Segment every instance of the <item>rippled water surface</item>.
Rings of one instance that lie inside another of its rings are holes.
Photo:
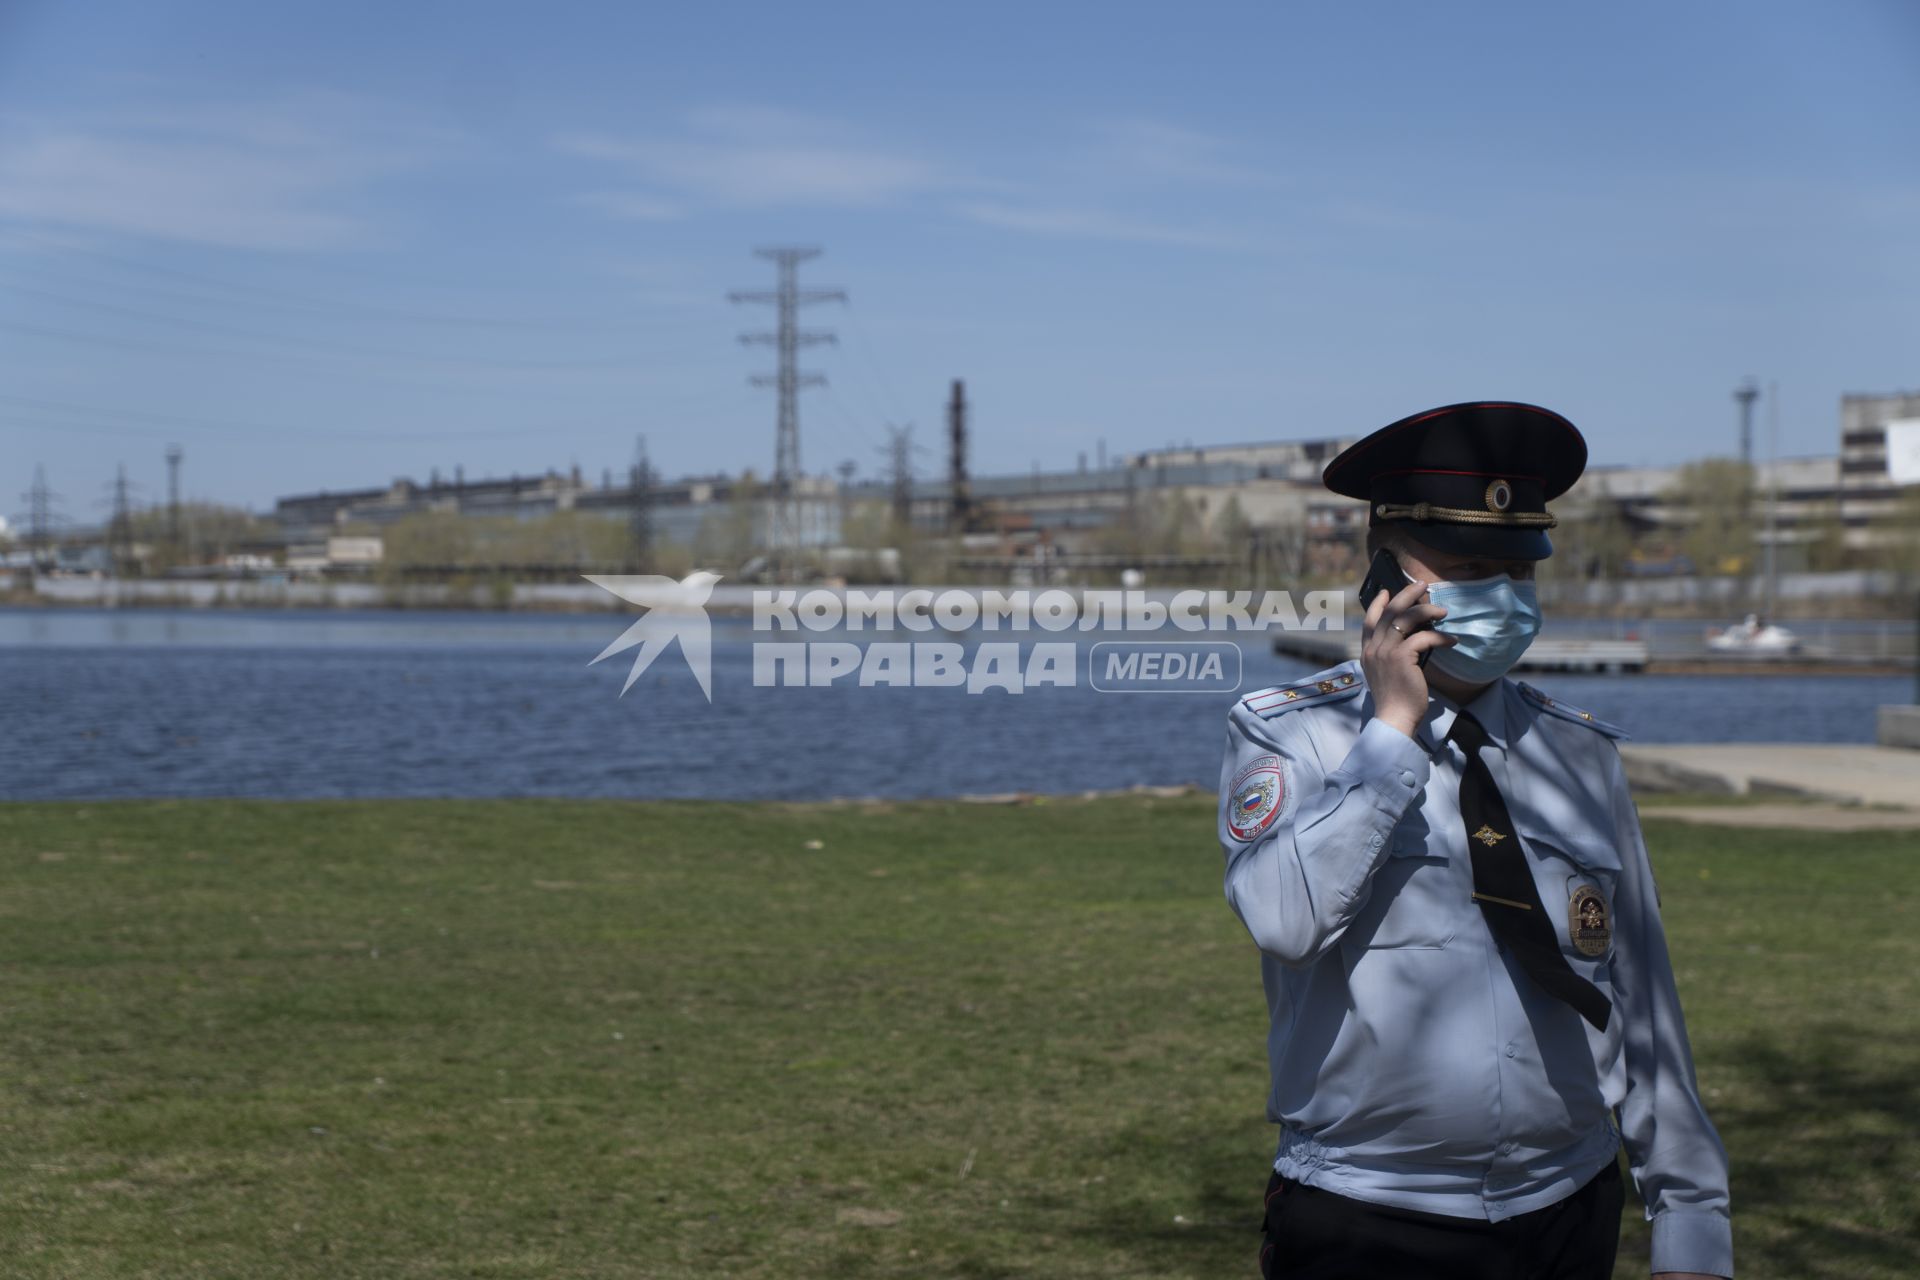
[[[629,621],[621,615],[59,610],[0,611],[0,796],[15,798],[237,795],[266,797],[539,795],[777,799],[1077,790],[1216,780],[1230,694],[1108,695],[1081,686],[976,695],[940,688],[753,688],[750,633],[743,623],[716,622],[711,706],[673,651],[622,698],[625,660],[586,665]],[[1532,682],[1631,731],[1637,742],[1716,741],[1871,742],[1877,705],[1913,698],[1911,677],[1538,676]],[[1307,665],[1271,656],[1261,639],[1246,637],[1243,692],[1308,673]]]

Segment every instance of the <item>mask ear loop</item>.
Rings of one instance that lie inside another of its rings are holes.
[[[1419,583],[1425,588],[1430,589],[1435,583],[1422,580],[1409,572],[1398,551],[1390,551],[1393,557],[1395,565],[1402,577],[1410,583]]]
[[[1481,578],[1462,580],[1445,580],[1428,584],[1429,589],[1436,586],[1442,586],[1459,589],[1485,587],[1515,580],[1508,574],[1502,573]]]

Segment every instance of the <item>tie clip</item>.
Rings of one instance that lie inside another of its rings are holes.
[[[1472,892],[1472,899],[1490,902],[1526,910],[1532,910],[1531,904],[1517,901],[1479,892]]]

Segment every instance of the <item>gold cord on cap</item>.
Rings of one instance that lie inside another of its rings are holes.
[[[1380,503],[1375,505],[1375,514],[1382,519],[1410,519],[1416,521],[1437,521],[1446,523],[1483,524],[1543,528],[1557,527],[1557,517],[1545,512],[1495,512],[1437,506],[1429,503],[1403,504]]]

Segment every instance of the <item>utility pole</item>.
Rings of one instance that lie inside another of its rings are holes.
[[[635,460],[630,470],[630,497],[629,520],[630,554],[635,567],[644,571],[650,564],[654,533],[653,509],[655,497],[654,490],[656,479],[647,452],[646,436],[642,434],[636,437]]]
[[[33,485],[24,496],[29,503],[27,541],[33,564],[36,570],[51,558],[54,526],[57,518],[53,507],[58,497],[47,484],[43,466],[36,465]]]
[[[113,487],[113,510],[108,529],[108,540],[116,575],[124,575],[131,568],[133,560],[133,539],[132,514],[127,477],[123,462],[118,468]]]
[[[168,540],[176,555],[181,552],[181,518],[179,483],[180,466],[183,459],[183,449],[176,444],[167,446],[166,456],[168,471]]]
[[[1768,473],[1764,555],[1765,588],[1763,621],[1771,624],[1777,605],[1778,563],[1777,559],[1778,457],[1778,383],[1770,380],[1767,391],[1769,411],[1768,418]]]
[[[831,332],[799,329],[798,308],[812,303],[847,300],[843,290],[823,288],[803,289],[797,285],[798,264],[821,254],[818,248],[768,247],[754,250],[755,255],[775,262],[778,286],[772,291],[736,291],[729,294],[730,302],[771,303],[776,309],[776,330],[743,334],[740,342],[773,344],[778,354],[778,371],[771,375],[754,375],[752,385],[775,387],[777,394],[776,457],[773,480],[772,559],[790,569],[801,542],[801,513],[797,489],[800,479],[798,392],[804,387],[825,384],[823,375],[800,372],[797,357],[801,347],[837,341]]]
[[[949,523],[951,536],[962,537],[969,531],[972,517],[970,489],[967,467],[967,407],[963,380],[956,379],[952,381],[948,412],[950,459],[950,502]]]
[[[853,497],[852,486],[853,479],[858,469],[858,463],[851,458],[842,460],[835,468],[839,476],[840,518],[840,529],[836,541],[842,545],[846,544],[851,523]]]
[[[1743,463],[1750,467],[1752,463],[1752,427],[1753,405],[1761,393],[1756,379],[1748,376],[1732,394],[1740,409],[1740,458]]]
[[[888,442],[883,451],[887,461],[893,519],[896,526],[903,530],[910,529],[912,512],[913,454],[912,423],[899,428],[888,424]]]

